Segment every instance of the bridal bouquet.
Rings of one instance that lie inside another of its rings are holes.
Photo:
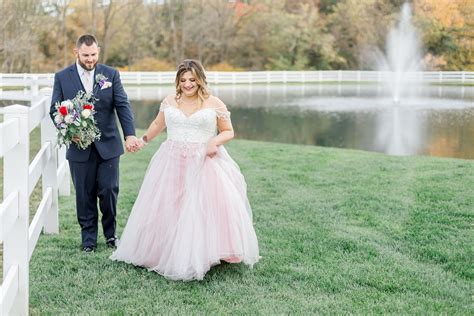
[[[65,145],[68,149],[76,136],[79,140],[75,142],[80,149],[85,149],[95,141],[100,139],[101,133],[94,118],[95,111],[94,108],[94,101],[96,100],[90,93],[86,93],[83,91],[79,91],[74,99],[55,103],[56,110],[53,115],[55,124],[57,129],[57,141],[60,146]]]

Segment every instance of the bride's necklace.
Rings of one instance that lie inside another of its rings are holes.
[[[177,101],[183,105],[189,106],[193,106],[197,105],[198,100],[197,98],[191,101],[186,101],[181,98]]]

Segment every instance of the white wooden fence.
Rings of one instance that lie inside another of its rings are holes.
[[[252,72],[207,72],[207,79],[210,84],[247,84],[264,83],[268,84],[273,83],[322,83],[327,82],[350,83],[373,83],[391,81],[397,74],[391,72],[369,71],[256,71]],[[38,95],[40,87],[51,87],[54,79],[54,74],[0,74],[0,94],[8,95],[9,91],[5,87],[13,87],[17,89],[24,89],[26,95]],[[474,72],[444,72],[432,71],[430,72],[415,72],[403,74],[403,81],[420,81],[433,84],[474,84]],[[149,85],[172,84],[175,78],[175,72],[121,72],[121,76],[123,84],[128,85]]]
[[[58,194],[69,195],[69,171],[64,151],[57,150],[55,129],[49,116],[51,96],[44,96],[33,101],[31,107],[20,105],[7,106],[3,110],[4,122],[0,124],[0,157],[3,157],[3,181],[4,199],[0,206],[0,240],[3,244],[3,281],[0,288],[0,315],[27,315],[29,300],[29,262],[42,230],[48,234],[58,233]],[[42,199],[30,224],[29,222],[30,206],[30,196],[41,177],[42,181]],[[29,163],[30,145],[30,134],[39,125],[41,129],[41,148],[31,163]]]

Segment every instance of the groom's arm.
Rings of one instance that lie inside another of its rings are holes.
[[[54,78],[54,82],[52,96],[51,100],[50,113],[49,111],[50,116],[54,123],[54,114],[56,110],[56,102],[61,102],[64,100],[63,97],[62,89],[58,74],[56,73]]]
[[[128,97],[122,85],[120,78],[119,72],[116,70],[114,70],[112,85],[113,90],[114,104],[116,111],[125,139],[130,136],[135,136],[134,118],[128,98]]]

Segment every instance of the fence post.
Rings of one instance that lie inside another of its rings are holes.
[[[42,184],[42,190],[44,195],[48,187],[51,187],[52,191],[52,204],[50,209],[46,216],[44,227],[44,233],[51,234],[59,232],[58,203],[58,190],[57,167],[56,135],[55,128],[49,115],[48,115],[50,107],[50,98],[43,99],[45,112],[46,114],[41,122],[41,144],[50,142],[50,160],[49,158],[43,171]],[[47,95],[44,92],[43,95]]]
[[[56,188],[59,190],[57,191],[53,189],[53,208],[56,202],[57,209],[59,209],[59,205],[57,201],[57,195],[64,196],[70,196],[71,189],[70,188],[70,171],[67,160],[65,159],[66,155],[66,149],[63,147],[59,148],[56,143],[56,130],[50,119],[49,115],[46,116],[46,121],[42,122],[41,128],[42,142],[51,140],[52,144],[53,152],[50,154],[54,155],[56,164],[54,169],[56,173]],[[51,96],[52,92],[52,88],[43,88],[39,90],[41,96]],[[57,177],[57,170],[62,167],[62,164],[65,164],[65,168],[62,169],[63,171],[61,179]],[[43,140],[43,124],[48,124],[44,127],[45,129],[45,133],[47,133],[47,140]],[[46,113],[49,113],[49,104],[46,104],[45,107]],[[43,182],[43,190],[48,186],[52,186],[54,182],[50,185],[46,185]],[[48,233],[51,233],[58,232],[54,230],[50,232],[48,227]],[[48,218],[45,222],[49,222]],[[49,124],[50,127],[45,127]],[[45,228],[45,234],[46,232],[46,226]],[[50,101],[52,99],[47,99]]]
[[[4,252],[3,256],[4,266],[4,277],[11,266],[18,265],[19,276],[18,285],[18,293],[17,298],[13,305],[11,313],[13,314],[28,315],[29,289],[29,253],[28,249],[29,209],[28,183],[29,157],[29,129],[28,125],[29,115],[29,107],[18,105],[12,105],[4,109],[4,117],[5,121],[12,119],[19,119],[19,143],[10,151],[5,154],[3,170],[4,174],[4,196],[8,196],[11,192],[18,192],[18,219],[4,240]],[[8,137],[8,135],[3,135],[3,137]]]
[[[38,97],[39,95],[39,83],[38,76],[36,75],[32,75],[30,79],[30,87],[31,95],[34,97]]]
[[[70,180],[70,170],[68,165],[68,161],[66,159],[66,149],[63,147],[57,149],[58,165],[59,168],[64,162],[65,166],[63,177],[58,179],[59,193],[60,196],[70,196],[71,192],[70,185],[71,187]]]

